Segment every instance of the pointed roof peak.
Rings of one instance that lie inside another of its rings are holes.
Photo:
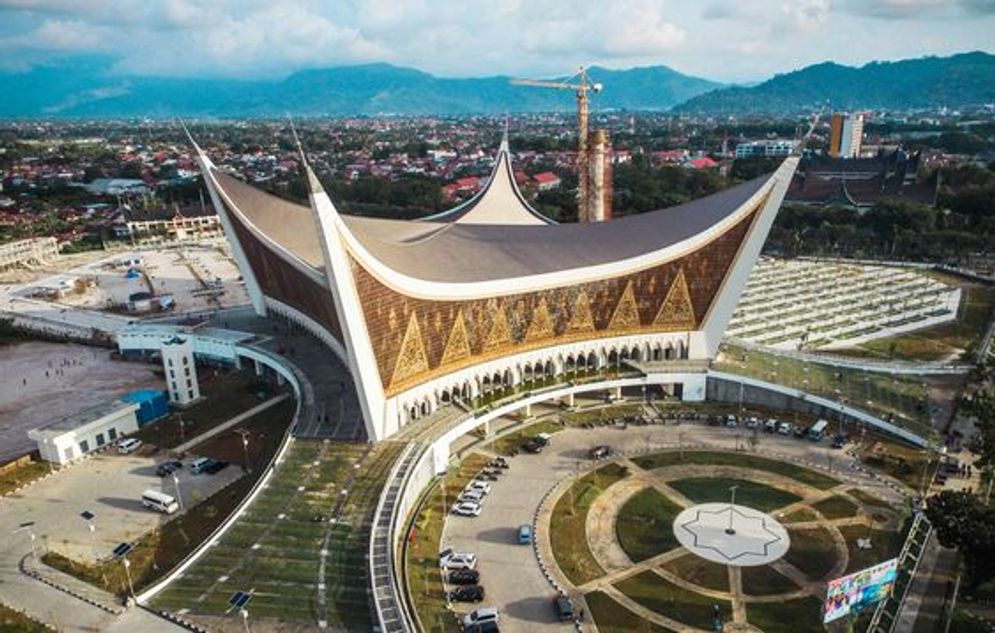
[[[509,118],[506,112],[504,123],[502,138],[499,148],[499,154],[502,152],[506,153],[510,153],[509,146]]]

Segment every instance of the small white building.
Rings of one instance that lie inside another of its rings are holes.
[[[175,406],[187,407],[201,398],[194,357],[194,345],[191,337],[174,336],[162,343],[161,354],[166,377],[170,403]]]
[[[117,400],[85,410],[42,427],[28,431],[29,438],[36,441],[42,459],[62,465],[80,458],[88,453],[95,451],[125,435],[135,432],[139,428],[136,415],[140,405]]]

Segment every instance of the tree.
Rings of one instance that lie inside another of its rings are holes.
[[[961,491],[944,491],[927,499],[926,514],[936,531],[937,537],[941,545],[958,549],[964,559],[968,575],[969,586],[974,587],[995,576],[995,569],[992,569],[991,561],[995,560],[995,509],[984,505],[979,499],[970,493]]]

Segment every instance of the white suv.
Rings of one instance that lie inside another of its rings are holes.
[[[467,569],[475,569],[477,562],[476,556],[470,553],[447,551],[442,553],[440,560],[440,567],[446,570]]]
[[[126,438],[118,441],[117,446],[118,452],[122,454],[127,454],[135,452],[143,445],[142,441],[134,438]]]
[[[497,609],[492,607],[478,609],[466,615],[463,619],[464,629],[489,622],[499,623],[499,613]]]

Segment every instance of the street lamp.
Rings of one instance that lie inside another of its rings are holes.
[[[137,598],[135,594],[132,579],[130,572],[130,562],[127,558],[127,554],[134,548],[130,543],[120,543],[112,552],[115,558],[121,560],[125,573],[128,584],[130,597],[132,601],[137,602]]]
[[[729,510],[729,521],[728,526],[724,532],[728,535],[734,535],[736,532],[733,526],[733,517],[735,502],[735,496],[738,485],[732,485],[729,489],[731,493],[731,498]]]
[[[243,468],[245,472],[249,472],[248,455],[247,449],[248,445],[250,432],[246,429],[236,429],[235,433],[241,436],[243,451]]]
[[[91,551],[95,564],[98,560],[98,558],[95,541],[95,527],[93,520],[96,515],[89,510],[85,510],[79,514],[86,522],[90,537]]]
[[[26,531],[29,536],[32,556],[35,563],[38,564],[38,559],[35,544],[36,537],[33,528],[36,522],[32,521],[20,523],[19,527],[11,532],[15,534],[22,531]]]
[[[231,606],[228,612],[237,609],[242,619],[245,632],[250,633],[248,622],[248,612],[246,607],[253,595],[254,589],[250,589],[248,592],[238,591],[233,594],[228,601]]]
[[[181,511],[183,510],[183,503],[181,494],[180,489],[178,476],[175,470],[171,475],[173,481],[178,504]]]

